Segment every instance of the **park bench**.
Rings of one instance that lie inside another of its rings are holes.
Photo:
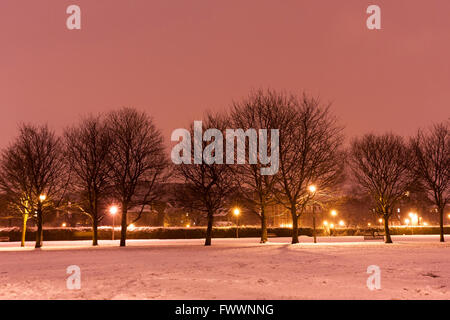
[[[370,230],[364,233],[364,240],[384,240],[384,234],[377,232],[379,231],[374,230]]]
[[[9,237],[0,237],[0,242],[9,242],[10,238],[9,240]]]

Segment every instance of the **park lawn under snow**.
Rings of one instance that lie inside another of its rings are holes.
[[[118,241],[100,241],[100,247],[92,248],[89,241],[65,241],[45,242],[43,249],[35,250],[32,243],[27,243],[27,248],[19,248],[19,243],[0,243],[0,299],[450,299],[450,243],[438,243],[438,236],[393,236],[394,244],[386,245],[379,241],[363,241],[361,237],[347,237],[319,238],[319,244],[311,244],[311,238],[300,237],[301,244],[291,245],[288,238],[272,238],[268,244],[260,245],[257,238],[233,239],[213,239],[212,247],[203,247],[203,240],[129,240],[127,248],[118,248]],[[66,267],[77,264],[81,269],[81,290],[66,289]],[[369,276],[366,272],[369,265],[378,265],[381,269],[381,290],[371,291],[367,288],[366,281]]]

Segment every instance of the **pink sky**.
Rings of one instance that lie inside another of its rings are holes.
[[[180,127],[187,127],[207,109],[223,109],[253,88],[268,87],[320,95],[324,101],[333,101],[333,109],[339,116],[349,136],[370,131],[381,132],[389,130],[405,135],[412,134],[418,128],[450,117],[450,1],[440,0],[401,1],[323,0],[307,1],[295,0],[132,0],[0,0],[0,103],[2,115],[0,119],[0,147],[15,137],[18,122],[48,123],[58,131],[87,112],[104,112],[122,106],[133,106],[152,114],[169,142],[171,130]],[[71,31],[66,28],[66,7],[71,4],[80,5],[82,12],[82,31]],[[380,5],[382,12],[382,31],[371,31],[366,28],[366,7],[371,4]]]

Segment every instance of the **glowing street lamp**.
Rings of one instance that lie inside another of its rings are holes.
[[[235,208],[233,211],[233,213],[236,218],[236,238],[239,238],[239,218],[240,212],[239,208]]]
[[[332,210],[331,213],[331,214],[333,217],[337,216],[337,211],[336,210]]]
[[[328,226],[328,221],[323,221],[323,225],[326,226]]]
[[[406,218],[404,221],[406,225],[409,225],[410,221],[410,219]]]
[[[115,215],[116,215],[118,211],[118,207],[116,206],[112,206],[109,208],[109,212],[112,216],[113,221],[112,236],[112,240],[114,240],[115,223]]]
[[[45,194],[41,194],[39,197],[39,200],[42,202],[46,200],[46,195]]]
[[[345,225],[344,221],[342,220],[339,221],[339,226],[344,227]]]

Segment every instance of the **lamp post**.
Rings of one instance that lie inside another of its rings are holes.
[[[236,217],[236,226],[237,224],[236,233],[236,238],[239,238],[239,232],[238,234],[239,226],[239,220],[240,210],[237,208],[236,207],[233,211],[233,213]]]
[[[333,218],[333,222],[335,223],[336,222],[335,218],[337,215],[338,214],[336,210],[332,209],[330,213]],[[331,228],[330,231],[330,236],[334,235],[333,234],[333,228]]]
[[[317,243],[316,232],[316,222],[315,211],[315,207],[314,202],[312,206],[313,224],[313,233],[314,243]],[[312,195],[314,197],[316,190],[317,190],[315,186],[313,185],[312,185],[308,188]]]
[[[113,225],[112,230],[112,240],[114,240],[115,226],[115,216],[118,211],[118,210],[117,206],[111,206],[109,210],[109,211],[112,216]]]

